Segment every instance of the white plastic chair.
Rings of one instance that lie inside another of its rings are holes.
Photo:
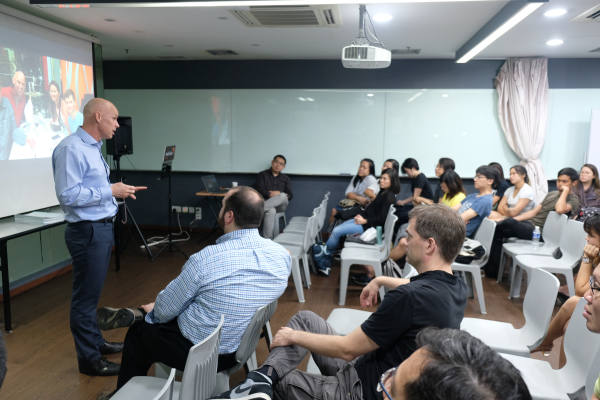
[[[418,271],[411,265],[412,264],[406,263],[403,271],[403,275],[402,278],[405,279],[409,279],[417,275],[418,275]]]
[[[139,376],[134,377],[111,398],[115,400],[145,400],[153,398],[157,400],[177,399],[182,400],[204,400],[211,396],[215,387],[218,362],[218,355],[221,331],[224,323],[224,316],[221,316],[218,326],[207,338],[190,349],[181,382],[173,382],[175,374],[175,369],[167,373],[168,367],[160,363],[156,363],[157,377]],[[172,388],[163,391],[171,380]]]
[[[376,278],[382,275],[381,263],[388,258],[391,248],[392,233],[385,236],[383,248],[344,248],[341,253],[340,295],[339,300],[339,305],[345,305],[350,266],[355,264],[370,265],[374,268]],[[388,225],[387,219],[390,220],[389,224],[394,225],[398,217],[392,212],[386,219],[386,225]],[[383,287],[379,291],[382,301],[385,295],[385,291]]]
[[[290,220],[290,224],[297,223],[306,223],[309,217],[301,216],[295,216]],[[328,190],[325,195],[323,201],[320,203],[322,204],[328,200],[330,192]]]
[[[280,222],[281,218],[283,218],[284,226],[284,231],[287,224],[287,223],[285,211],[280,212],[276,213],[274,224],[274,228],[273,235],[274,238],[278,236],[280,233]]]
[[[548,257],[532,255],[519,255],[515,257],[515,267],[514,276],[512,280],[509,294],[509,298],[518,298],[520,294],[523,269],[528,272],[528,284],[531,284],[531,272],[533,269],[540,268],[552,273],[561,274],[565,276],[570,296],[575,295],[574,283],[572,270],[578,263],[583,253],[583,248],[585,244],[585,239],[587,235],[583,228],[583,223],[575,220],[569,220],[560,241],[560,249],[563,256],[559,259]]]
[[[502,249],[499,267],[497,282],[501,283],[503,277],[505,265],[506,255],[512,256],[512,267],[509,275],[511,280],[514,273],[515,267],[515,257],[518,255],[535,255],[552,257],[555,252],[559,248],[561,237],[564,231],[568,219],[566,215],[557,213],[553,211],[549,213],[544,225],[542,236],[545,242],[540,244],[541,246],[535,251],[531,246],[531,241],[524,241],[504,243]]]
[[[388,233],[393,236],[393,229],[394,227],[393,222],[393,218],[390,216],[395,213],[395,207],[390,207],[389,211],[386,217],[386,221],[384,223],[382,238],[385,239]],[[381,250],[384,246],[383,240],[381,245],[377,245],[376,243],[372,244],[352,242],[346,241],[344,244],[344,248],[354,248],[371,249],[379,247]]]
[[[523,306],[523,311],[525,318],[525,325],[519,329],[515,329],[512,324],[475,318],[463,318],[461,325],[461,330],[467,331],[473,336],[478,338],[491,348],[499,352],[524,357],[530,357],[530,350],[538,346],[543,340],[547,333],[553,310],[559,286],[559,281],[555,276],[541,269],[533,270],[534,278],[525,295]]]
[[[585,399],[591,399],[594,391],[595,384],[599,377],[600,371],[600,349],[594,358],[588,372],[585,385]]]
[[[471,274],[472,280],[469,280],[468,276],[465,274],[466,281],[470,288],[470,290],[474,284],[478,299],[481,313],[486,315],[485,303],[480,269],[488,260],[493,240],[494,232],[496,227],[496,223],[488,219],[483,219],[475,236],[475,240],[479,241],[485,249],[485,254],[481,259],[472,261],[471,264],[452,263],[452,270]]]
[[[307,226],[303,235],[296,234],[284,233],[277,237],[274,241],[280,244],[288,250],[292,258],[292,273],[298,296],[299,302],[305,302],[303,291],[302,278],[300,271],[300,260],[302,260],[303,271],[304,275],[304,280],[308,290],[311,283],[308,262],[308,252],[311,246],[317,225],[317,215],[313,214],[309,219]]]
[[[308,221],[309,216],[306,221],[300,222],[292,222],[286,226],[283,233],[303,234],[306,228]],[[317,220],[318,222],[323,211],[323,202],[321,205],[313,210],[313,215],[317,215]]]
[[[600,335],[590,332],[586,326],[586,321],[583,315],[583,308],[587,302],[584,298],[581,298],[574,311],[564,337],[564,349],[567,361],[564,367],[558,370],[553,370],[548,362],[506,354],[500,354],[509,361],[520,371],[533,399],[555,400],[574,399],[584,393],[586,382],[590,368],[600,349]]]

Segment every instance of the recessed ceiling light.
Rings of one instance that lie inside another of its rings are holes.
[[[372,97],[375,95],[371,94],[367,94],[368,97]]]
[[[384,22],[388,21],[392,19],[392,16],[389,14],[384,13],[380,13],[375,15],[374,15],[373,19],[376,21],[380,22]]]
[[[549,40],[546,44],[551,46],[555,46],[563,44],[563,40],[559,39],[552,39],[554,40]]]
[[[227,20],[230,18],[226,17],[217,17],[217,19],[222,20]]]
[[[111,18],[107,18],[105,19],[104,20],[104,21],[109,22],[116,22],[116,20]]]
[[[562,9],[552,9],[543,14],[548,17],[554,17],[561,16],[565,14],[566,14],[566,10]]]

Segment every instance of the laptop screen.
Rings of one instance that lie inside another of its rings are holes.
[[[219,191],[220,188],[214,175],[203,176],[202,178],[206,188],[207,192],[213,193]]]

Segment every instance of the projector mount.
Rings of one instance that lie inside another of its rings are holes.
[[[385,45],[379,40],[376,34],[375,29],[365,5],[360,4],[359,7],[359,29],[358,36],[352,44],[355,45],[369,45],[386,49]],[[365,17],[367,17],[372,30],[365,23]],[[371,40],[368,35],[370,35],[375,41]]]

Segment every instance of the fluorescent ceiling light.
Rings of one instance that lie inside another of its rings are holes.
[[[563,40],[559,39],[552,39],[554,40],[549,40],[546,44],[550,46],[555,46],[560,45],[564,43]]]
[[[373,19],[376,21],[381,22],[386,22],[392,19],[392,16],[388,14],[384,13],[381,13],[374,15]]]
[[[301,97],[299,97],[298,100],[302,101],[306,101],[306,99]]]
[[[448,94],[443,94],[442,97],[446,97],[444,98],[448,97]]]
[[[375,95],[371,94],[367,94],[368,97],[372,97]]]
[[[423,92],[419,92],[417,93],[406,102],[411,102],[421,95],[423,94]]]
[[[316,101],[312,98],[307,98],[305,99],[311,102]]]
[[[473,48],[457,61],[457,63],[466,63],[500,37],[519,23],[545,3],[529,3],[509,19]]]
[[[89,4],[89,8],[138,8],[167,7],[171,8],[176,7],[237,7],[260,6],[276,6],[307,5],[306,0],[276,0],[272,1],[266,0],[250,0],[248,1],[239,0],[235,1],[202,1],[153,3],[115,3]],[[498,0],[311,0],[309,4],[314,5],[349,4],[385,4],[408,3],[448,3],[468,1],[477,2],[483,1],[490,2]],[[55,4],[44,5],[44,8],[58,7],[58,4],[62,4],[64,8],[68,8],[72,5],[66,5],[58,2]],[[116,0],[106,0],[107,2]]]
[[[562,9],[552,9],[554,10],[550,10],[545,13],[544,12],[544,16],[551,17],[556,17],[564,15],[566,12],[566,10]]]

